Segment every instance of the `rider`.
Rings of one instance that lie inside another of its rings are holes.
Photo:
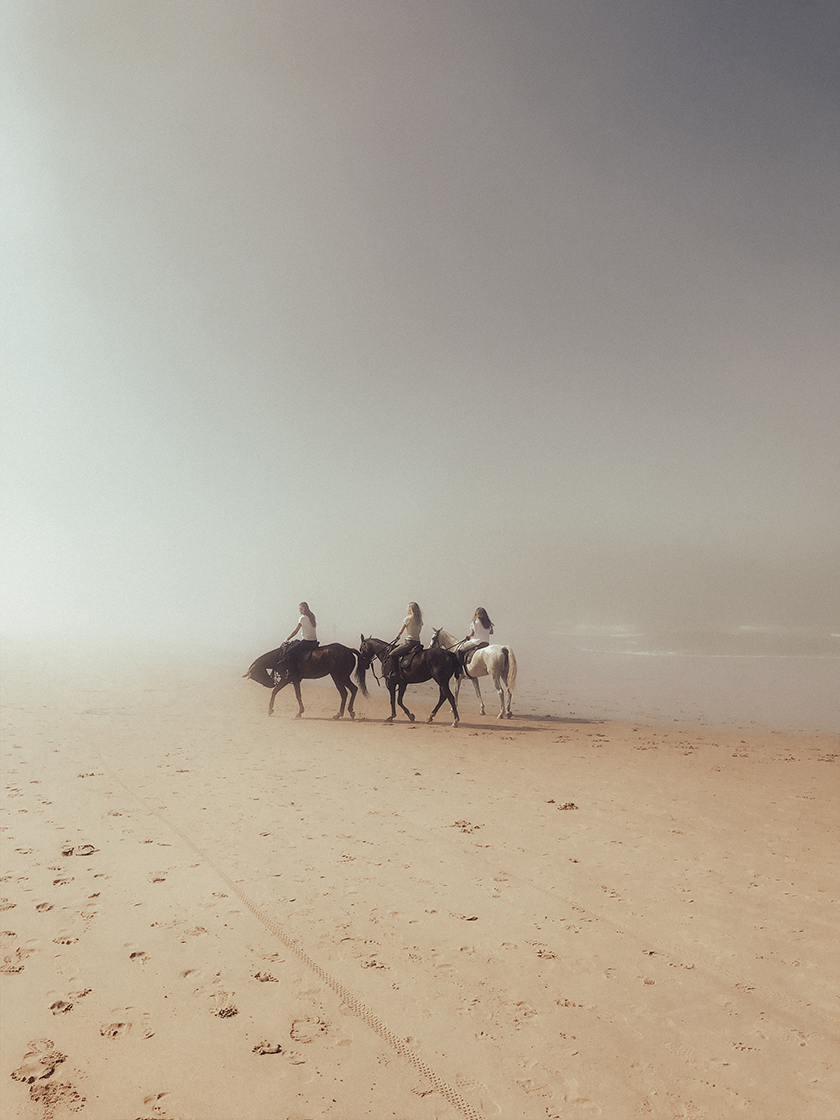
[[[488,646],[490,637],[494,634],[493,625],[484,607],[477,607],[472,620],[467,638],[459,645],[458,654],[462,667],[466,668],[470,655],[477,649]]]
[[[410,602],[407,607],[408,612],[394,641],[396,644],[405,632],[405,641],[393,648],[390,655],[390,671],[392,675],[399,675],[399,661],[406,654],[422,647],[420,637],[423,621],[421,610],[416,602]]]
[[[302,638],[288,646],[286,656],[289,675],[293,677],[300,675],[300,665],[309,652],[317,648],[319,644],[316,633],[316,619],[306,602],[300,602],[299,607],[300,617],[295,628],[286,640],[287,644],[300,630]]]

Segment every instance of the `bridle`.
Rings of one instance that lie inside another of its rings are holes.
[[[397,644],[397,640],[395,639],[389,643],[383,644],[383,648],[378,652],[371,652],[369,658],[359,650],[360,660],[364,657],[367,661],[366,669],[370,669],[378,686],[381,686],[382,681],[376,672],[374,665],[375,661],[379,660],[384,667],[386,657],[388,657]],[[370,642],[371,638],[363,639],[363,645]]]

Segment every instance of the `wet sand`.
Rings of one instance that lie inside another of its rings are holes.
[[[381,692],[357,702],[357,721],[332,722],[338,698],[332,687],[304,683],[305,717],[295,721],[292,693],[280,693],[275,717],[267,718],[268,691],[238,677],[245,664],[175,671],[125,664],[82,669],[49,666],[50,688],[17,662],[4,672],[2,884],[0,1108],[7,1117],[103,1120],[242,1120],[383,1117],[411,1120],[682,1117],[836,1120],[840,1115],[837,801],[840,741],[827,735],[628,724],[577,715],[545,718],[522,707],[510,722],[479,716],[472,692],[462,692],[460,727],[442,710],[436,724],[385,723]],[[408,692],[420,720],[432,709],[433,692]]]

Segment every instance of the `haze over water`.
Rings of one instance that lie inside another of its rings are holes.
[[[832,3],[507,2],[270,2],[8,3],[2,7],[3,143],[3,631],[29,641],[98,642],[129,649],[152,642],[251,659],[290,633],[302,598],[317,612],[320,639],[357,644],[360,631],[393,637],[412,598],[432,625],[463,633],[481,603],[523,663],[521,687],[579,714],[640,709],[783,726],[837,728],[840,615],[840,315],[840,80],[836,62],[840,9]]]

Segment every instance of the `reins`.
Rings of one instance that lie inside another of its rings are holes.
[[[375,660],[379,659],[384,668],[385,659],[397,645],[397,638],[388,643],[383,644],[383,649],[378,652],[373,653],[368,664],[368,666],[373,674],[378,686],[381,686],[382,680],[377,676],[374,664]],[[369,642],[370,638],[365,640]],[[381,641],[381,639],[376,640]]]

